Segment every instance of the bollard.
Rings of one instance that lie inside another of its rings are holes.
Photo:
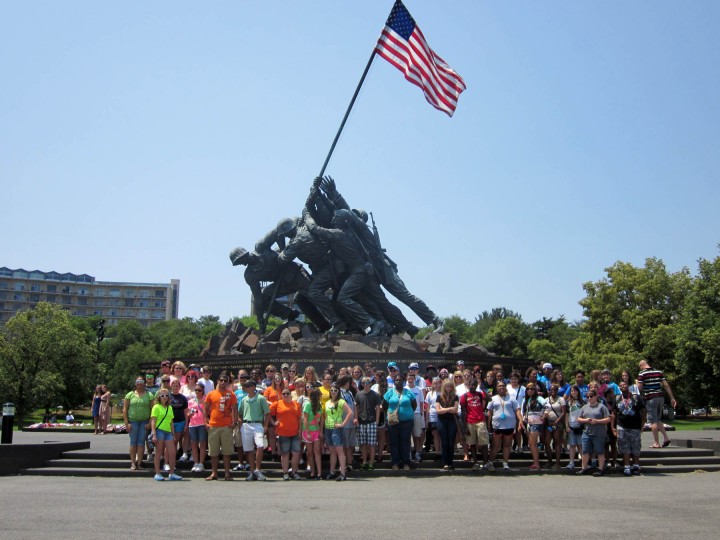
[[[12,444],[15,407],[13,403],[6,403],[3,405],[2,418],[2,428],[0,440],[0,444]]]

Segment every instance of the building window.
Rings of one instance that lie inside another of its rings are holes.
[[[158,301],[154,302],[154,307],[159,308],[165,308],[165,301]]]
[[[16,282],[15,281],[13,289],[17,291],[21,291],[25,290],[25,285],[24,283]]]
[[[106,294],[106,290],[103,288],[96,288],[94,292],[94,295],[97,296],[105,296]]]
[[[165,318],[165,314],[164,311],[161,311],[157,310],[153,312],[153,318],[156,319],[163,319]]]
[[[138,305],[138,307],[149,307],[149,302],[146,300],[139,300]]]
[[[72,298],[69,296],[62,296],[61,303],[64,305],[68,305],[72,304]]]
[[[110,288],[109,295],[109,296],[114,297],[120,297],[120,289],[118,288]]]
[[[103,311],[101,310],[95,310],[94,313],[94,315],[98,315],[102,316],[103,315]]]
[[[48,294],[47,296],[46,294],[46,301],[51,303],[55,303],[56,301],[56,295],[52,294]]]
[[[165,296],[165,290],[163,289],[158,289],[157,291],[156,289],[154,294],[156,298],[164,298]]]
[[[124,291],[124,295],[125,297],[132,298],[136,296],[136,291],[133,289],[125,289]]]
[[[99,306],[99,307],[107,305],[105,299],[96,299],[93,304],[95,305],[93,306]]]
[[[87,298],[86,298],[80,297],[82,298],[78,298],[77,303],[79,305],[88,305],[88,301]]]
[[[124,301],[124,306],[127,307],[133,307],[134,305],[134,299],[130,298],[125,298]]]
[[[19,293],[15,294],[14,293],[13,299],[16,301],[24,301],[24,295]]]
[[[39,302],[40,300],[40,296],[37,294],[32,294],[29,296],[29,300],[32,302]]]
[[[9,283],[6,281],[0,281],[0,289],[9,289]]]
[[[46,285],[46,292],[50,292],[52,293],[57,292],[57,288],[56,285]]]

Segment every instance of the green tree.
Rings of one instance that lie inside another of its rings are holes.
[[[529,326],[522,322],[519,318],[513,317],[508,317],[496,321],[493,325],[487,332],[481,342],[481,344],[498,355],[502,356],[520,358],[526,358],[528,353],[528,348],[531,338],[531,331]]]
[[[452,315],[445,318],[445,333],[452,333],[458,341],[465,343],[472,343],[474,336],[470,323],[465,319],[456,314],[457,315]]]
[[[594,369],[600,367],[608,367],[618,375],[621,369],[634,369],[640,359],[646,358],[652,366],[666,371],[672,367],[675,354],[675,323],[681,315],[685,299],[693,281],[686,267],[675,273],[669,273],[661,260],[649,257],[642,268],[636,267],[629,263],[619,262],[606,269],[607,277],[597,282],[587,282],[583,286],[587,296],[580,301],[586,319],[581,325],[580,335],[572,342],[573,368]]]
[[[15,315],[3,326],[0,342],[0,377],[2,377],[5,399],[15,403],[19,424],[22,425],[25,415],[38,406],[53,406],[61,403],[66,407],[74,407],[89,397],[96,372],[94,364],[95,351],[81,331],[72,324],[70,314],[58,305],[41,302],[32,309]]]
[[[497,321],[508,318],[515,318],[522,321],[522,316],[518,313],[510,309],[503,307],[497,307],[492,309],[489,312],[485,310],[477,316],[472,326],[473,342],[482,342],[487,333]]]
[[[161,356],[156,350],[154,345],[150,343],[142,343],[138,342],[130,345],[124,350],[118,353],[115,362],[114,369],[109,379],[108,383],[111,390],[123,394],[130,389],[134,387],[133,382],[136,377],[141,374],[139,368],[140,364],[148,362],[160,362]]]
[[[684,311],[677,325],[677,350],[674,364],[678,374],[675,391],[679,394],[681,401],[695,407],[720,406],[720,387],[716,384],[720,373],[720,256],[711,261],[702,259],[698,261],[699,271],[693,283],[692,289],[688,295]]]

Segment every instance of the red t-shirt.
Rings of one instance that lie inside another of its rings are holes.
[[[209,427],[228,427],[232,426],[233,420],[233,410],[237,410],[237,398],[232,391],[227,390],[223,393],[216,389],[209,393],[205,399],[205,407],[209,414]]]
[[[287,403],[283,400],[270,404],[270,414],[277,419],[278,424],[275,428],[277,436],[291,437],[299,434],[299,430],[301,414],[301,409],[299,404],[294,401]]]
[[[477,424],[485,421],[485,414],[486,396],[484,392],[480,391],[476,391],[474,392],[468,392],[462,395],[460,399],[460,404],[464,413],[466,413],[467,423],[472,424]]]

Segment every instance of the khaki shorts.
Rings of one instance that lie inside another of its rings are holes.
[[[224,456],[226,455],[230,456],[234,454],[232,427],[210,427],[208,430],[208,454],[212,457],[217,457],[220,453],[221,449]]]
[[[233,441],[234,447],[240,450],[242,450],[243,447],[242,442],[242,438],[241,427],[236,425],[233,429]]]
[[[467,444],[472,445],[487,446],[489,442],[487,428],[484,422],[481,422],[476,424],[472,424],[468,423],[467,426],[468,433],[466,439]]]

